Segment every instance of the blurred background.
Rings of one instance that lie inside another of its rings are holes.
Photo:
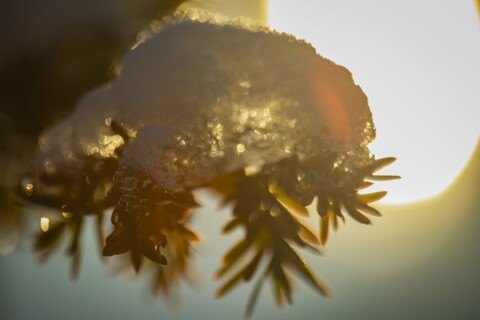
[[[405,178],[388,186],[378,183],[391,194],[379,207],[384,215],[370,227],[349,223],[332,236],[323,256],[307,256],[313,268],[334,291],[333,299],[326,300],[299,281],[293,306],[278,311],[266,285],[255,313],[256,319],[346,319],[480,319],[480,307],[476,300],[480,293],[480,254],[477,246],[480,242],[480,151],[478,123],[479,118],[480,37],[477,12],[473,1],[427,1],[407,3],[395,1],[288,1],[274,0],[268,1],[199,0],[186,3],[182,1],[138,0],[75,1],[71,0],[3,0],[0,5],[0,177],[2,187],[12,187],[34,151],[37,135],[49,125],[70,112],[79,98],[95,86],[113,79],[115,64],[152,20],[172,13],[181,5],[199,7],[233,16],[247,16],[261,23],[306,39],[323,55],[348,68],[369,97],[378,137],[371,150],[379,156],[396,156],[400,161],[389,170]],[[199,209],[195,223],[204,241],[194,249],[199,281],[192,287],[182,287],[181,300],[178,304],[167,304],[148,295],[148,278],[132,274],[112,277],[112,267],[106,267],[99,256],[91,225],[84,230],[84,250],[80,276],[76,283],[69,280],[69,261],[59,254],[40,267],[31,251],[30,234],[38,228],[38,216],[31,217],[34,230],[27,229],[14,252],[9,226],[16,223],[9,215],[3,215],[0,230],[0,319],[132,319],[241,319],[252,285],[243,286],[219,301],[213,297],[218,284],[211,279],[222,254],[241,234],[220,236],[219,231],[228,216],[228,210],[218,210],[218,200],[205,192],[198,192],[203,208]]]

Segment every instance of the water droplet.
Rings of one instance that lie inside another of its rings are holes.
[[[52,175],[54,175],[56,172],[56,168],[52,161],[50,160],[46,160],[44,164],[45,171],[46,169],[47,174]]]
[[[244,168],[244,172],[246,176],[252,176],[258,173],[261,169],[261,167],[259,166],[248,166]]]
[[[274,194],[277,190],[278,186],[276,182],[274,181],[270,181],[268,185],[268,189],[271,194]]]
[[[24,187],[25,194],[28,196],[31,196],[33,194],[33,190],[34,186],[32,183],[27,183]]]
[[[251,87],[251,83],[249,81],[243,80],[245,81],[240,81],[239,83],[240,87],[244,88],[245,89],[249,89]]]
[[[49,230],[50,226],[50,222],[51,222],[50,218],[43,216],[42,216],[40,220],[40,227],[43,232],[47,232]]]
[[[238,152],[239,154],[245,152],[246,148],[244,144],[237,144],[236,147],[237,154]]]
[[[281,213],[281,211],[279,207],[278,206],[274,206],[274,207],[270,209],[270,215],[273,217],[278,217]]]
[[[66,219],[70,219],[73,215],[73,212],[69,211],[67,206],[63,205],[62,208],[61,212],[62,216]]]
[[[262,201],[260,204],[260,210],[265,211],[269,209],[270,209],[270,207],[269,203],[265,202],[267,201]]]

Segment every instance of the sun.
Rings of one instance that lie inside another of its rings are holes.
[[[479,137],[478,121],[480,117],[478,81],[480,66],[478,59],[480,52],[478,21],[474,2],[447,2],[429,1],[415,2],[355,1],[300,1],[270,0],[269,5],[269,24],[272,28],[293,34],[312,43],[319,53],[350,69],[355,80],[368,95],[378,136],[371,146],[373,153],[379,156],[394,155],[399,159],[390,169],[392,173],[401,175],[403,179],[381,186],[390,191],[385,202],[400,203],[415,201],[434,196],[446,188],[461,171],[471,155]]]

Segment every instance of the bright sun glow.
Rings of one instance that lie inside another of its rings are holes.
[[[348,68],[368,96],[377,130],[377,139],[371,146],[372,152],[379,157],[394,156],[399,159],[385,173],[400,174],[404,179],[381,184],[381,188],[390,191],[386,201],[398,203],[412,201],[434,196],[446,188],[460,172],[470,156],[479,137],[480,102],[480,91],[478,87],[480,72],[480,45],[479,28],[474,1],[354,1],[270,0],[269,23],[272,28],[294,34],[311,42],[320,54]]]

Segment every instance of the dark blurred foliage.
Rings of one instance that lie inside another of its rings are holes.
[[[52,123],[71,112],[77,100],[90,89],[112,79],[114,66],[123,53],[135,42],[137,34],[149,25],[151,21],[171,14],[186,0],[111,0],[99,1],[87,0],[83,1],[65,0],[5,0],[0,3],[0,86],[0,215],[10,215],[15,211],[15,217],[19,218],[16,206],[18,202],[13,191],[19,184],[20,177],[26,170],[36,147],[38,135]]]
[[[106,0],[102,1],[86,0],[82,1],[68,0],[3,0],[0,4],[0,92],[0,204],[1,254],[9,253],[14,247],[22,226],[21,199],[17,194],[21,177],[27,170],[35,150],[39,134],[53,123],[71,112],[77,100],[92,88],[113,79],[116,62],[136,41],[137,34],[147,27],[152,20],[171,15],[184,0]],[[57,209],[58,218],[47,232],[37,235],[33,247],[44,260],[57,246],[61,237],[66,233],[70,234],[70,244],[66,253],[72,257],[72,277],[77,275],[80,256],[79,239],[85,213],[96,215],[101,248],[104,244],[104,238],[100,227],[106,202],[97,203],[92,200],[99,187],[108,181],[96,181],[105,176],[111,178],[117,162],[99,163],[92,161],[91,167],[96,169],[82,176],[81,181],[63,181],[69,192],[54,198],[30,200],[39,204]],[[82,212],[78,211],[79,201],[82,205]],[[74,191],[70,186],[78,186]]]
[[[3,127],[8,124],[10,128],[21,134],[36,135],[55,120],[69,113],[79,97],[90,89],[112,78],[115,62],[135,41],[136,36],[151,20],[171,14],[184,0],[146,0],[96,1],[52,0],[38,1],[30,0],[16,1],[10,0],[0,3],[0,40],[2,44],[0,51],[0,119]]]

